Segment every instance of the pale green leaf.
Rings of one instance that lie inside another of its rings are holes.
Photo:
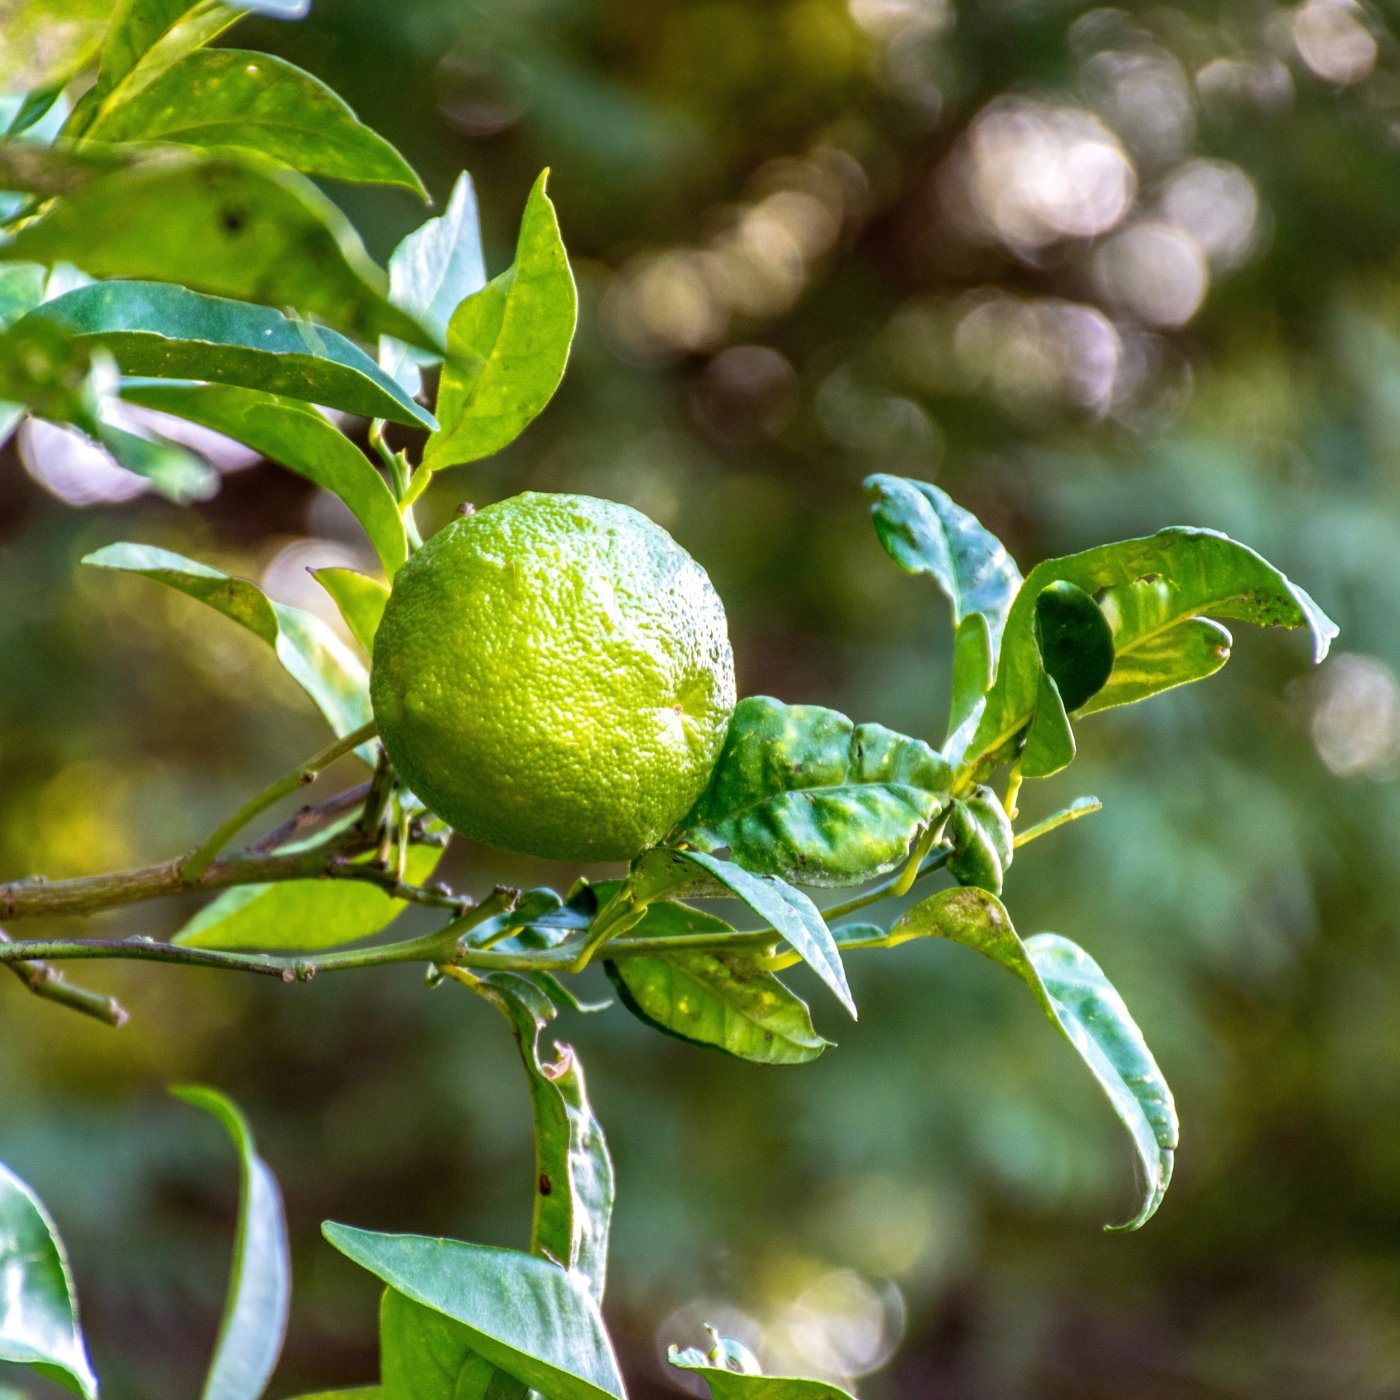
[[[835,886],[860,883],[895,868],[907,857],[912,843],[947,801],[953,774],[947,762],[926,744],[874,724],[856,725],[837,711],[814,705],[787,705],[770,697],[747,697],[738,704],[708,787],[674,839],[710,853],[727,847],[737,865],[804,885]]]
[[[83,558],[85,564],[139,574],[200,600],[249,630],[273,647],[283,666],[317,705],[336,734],[346,736],[369,721],[368,675],[363,665],[325,623],[308,613],[272,602],[256,585],[160,548],[120,542],[103,548]]]
[[[718,1358],[707,1356],[695,1349],[680,1350],[672,1346],[668,1358],[671,1365],[699,1376],[707,1385],[711,1400],[854,1400],[848,1392],[832,1384],[807,1378],[769,1376],[734,1370],[714,1364]]]
[[[408,556],[403,522],[391,490],[371,461],[321,414],[303,402],[226,384],[127,384],[121,394],[129,402],[186,419],[231,437],[339,497],[359,522],[388,575],[392,577]]]
[[[326,85],[296,66],[266,54],[224,48],[194,50],[144,85],[107,102],[84,134],[90,139],[112,142],[156,141],[192,145],[202,149],[253,153],[313,176],[402,186],[426,197],[421,181],[392,145],[358,120],[348,105]]]
[[[224,892],[198,912],[170,941],[185,946],[238,950],[254,949],[293,952],[312,952],[357,942],[380,932],[408,906],[372,883],[340,878],[278,881],[270,884],[237,886]],[[405,882],[421,885],[430,879],[443,853],[442,846],[411,846],[405,862]]]
[[[111,15],[111,0],[7,0],[0,8],[0,92],[30,92],[66,81],[88,63],[100,44]]]
[[[480,291],[487,282],[475,194],[470,176],[464,171],[458,178],[443,214],[426,222],[403,239],[389,259],[390,299],[425,329],[434,340],[445,344],[452,313],[466,298]],[[441,355],[427,353],[392,337],[384,337],[380,345],[380,365],[412,394],[421,388],[420,367],[440,361]]]
[[[1135,1216],[1119,1229],[1136,1229],[1146,1222],[1159,1206],[1170,1181],[1178,1139],[1178,1121],[1171,1093],[1137,1026],[1120,997],[1091,957],[1075,944],[1055,934],[1043,933],[1022,941],[997,897],[978,888],[944,890],[908,910],[890,930],[894,942],[922,936],[939,936],[967,945],[1012,971],[1028,984],[1047,1015],[1084,1060],[1132,1139],[1145,1179],[1144,1197]]]
[[[335,331],[263,306],[206,295],[159,282],[115,281],[82,286],[43,304],[11,328],[15,332],[43,321],[66,327],[81,346],[106,350],[127,375],[211,380],[374,417],[421,425],[432,420],[368,355]],[[246,401],[230,395],[228,413],[247,420]],[[258,426],[278,443],[290,440],[286,432],[274,434],[267,420]],[[194,404],[199,396],[186,395],[186,401]]]
[[[576,324],[577,295],[554,209],[545,191],[546,171],[533,187],[523,215],[514,266],[457,306],[448,326],[447,351],[436,404],[440,427],[428,438],[422,463],[426,472],[475,460],[496,452],[515,439],[547,404],[562,378]]]
[[[344,568],[329,567],[312,570],[313,576],[332,598],[355,639],[367,655],[372,654],[374,637],[388,600],[390,590],[386,585],[357,571]]]
[[[281,1194],[272,1172],[258,1155],[251,1131],[241,1113],[225,1096],[202,1086],[183,1086],[172,1090],[176,1097],[211,1114],[227,1131],[239,1154],[241,1170],[240,1206],[231,1278],[214,1358],[202,1394],[202,1400],[260,1400],[275,1368],[286,1331],[290,1299],[290,1259]]]
[[[1021,574],[1003,546],[971,513],[954,503],[947,494],[929,483],[878,473],[865,480],[865,490],[873,497],[872,512],[875,528],[886,553],[907,573],[929,575],[951,601],[955,632],[950,731],[955,731],[968,719],[991,684],[997,668],[1001,637],[1006,618],[1021,583]]]
[[[0,1360],[32,1367],[39,1374],[90,1400],[96,1400],[97,1385],[79,1328],[74,1290],[67,1258],[53,1222],[32,1189],[0,1163],[0,1310]]]
[[[385,1290],[380,1311],[381,1389],[374,1393],[384,1400],[524,1400],[528,1387],[498,1369],[472,1350],[473,1333],[463,1324],[418,1303],[391,1288]]]
[[[410,1299],[464,1325],[476,1352],[501,1370],[556,1400],[625,1400],[625,1390],[601,1316],[583,1283],[563,1268],[524,1253],[420,1236],[379,1234],[329,1222],[323,1227],[326,1237],[340,1252]]]

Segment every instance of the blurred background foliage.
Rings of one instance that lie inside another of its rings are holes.
[[[319,0],[304,23],[247,22],[235,42],[289,56],[331,84],[414,160],[439,199],[462,167],[477,180],[492,272],[504,267],[527,187],[546,163],[582,291],[582,326],[568,380],[545,417],[501,457],[438,480],[420,518],[531,488],[590,492],[640,506],[704,562],[728,603],[743,691],[818,702],[939,740],[949,634],[940,600],[881,556],[859,486],[876,469],[934,479],[1002,535],[1024,568],[1045,556],[1179,522],[1221,527],[1276,561],[1342,623],[1341,653],[1312,673],[1296,637],[1251,634],[1218,680],[1084,725],[1076,767],[1024,799],[1032,817],[1090,791],[1106,810],[1024,852],[1006,895],[1023,932],[1052,927],[1084,943],[1127,997],[1177,1092],[1185,1130],[1174,1193],[1140,1236],[1098,1233],[1130,1201],[1128,1156],[1102,1101],[1016,981],[954,946],[851,956],[859,1026],[812,988],[822,1028],[842,1042],[811,1068],[766,1070],[657,1037],[623,1014],[567,1018],[617,1159],[621,1191],[609,1310],[639,1400],[684,1390],[661,1357],[708,1319],[754,1344],[768,1365],[842,1377],[871,1400],[1382,1398],[1400,1393],[1400,862],[1400,567],[1400,57],[1392,9],[1342,0],[1182,0],[1121,11],[1048,0],[652,0],[644,5],[591,0]],[[118,1035],[1,987],[0,1150],[45,1196],[69,1240],[96,1359],[111,1398],[193,1395],[215,1326],[232,1221],[234,1174],[216,1129],[163,1095],[169,1081],[208,1080],[242,1102],[288,1195],[297,1265],[293,1332],[276,1394],[371,1377],[373,1288],[317,1238],[322,1218],[522,1245],[530,1197],[529,1114],[508,1034],[487,1009],[404,968],[287,987],[189,971],[112,968],[88,978],[121,993],[134,1020]],[[321,741],[318,720],[257,643],[173,593],[82,576],[80,555],[117,537],[161,543],[260,578],[283,600],[321,609],[306,563],[368,563],[335,503],[273,467],[232,458],[218,498],[183,512],[134,492],[29,427],[0,470],[0,871],[67,876],[170,855]],[[380,257],[423,215],[408,195],[335,188]],[[457,845],[447,872],[459,887],[570,881],[574,873]],[[166,933],[187,910],[157,907],[104,920],[125,932]]]

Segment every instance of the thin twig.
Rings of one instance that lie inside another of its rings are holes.
[[[366,800],[371,784],[367,781],[332,796],[319,803],[305,805],[286,821],[247,847],[246,854],[262,854],[274,851],[362,805]]]
[[[235,835],[263,812],[300,787],[307,785],[334,762],[374,736],[378,730],[375,722],[371,721],[322,750],[288,774],[263,789],[227,819],[181,863],[181,870],[187,879],[195,879],[202,873]]]
[[[32,994],[67,1007],[114,1027],[121,1027],[128,1019],[128,1013],[115,998],[97,993],[67,981],[62,972],[47,962],[34,960],[8,962],[8,967]],[[0,930],[0,943],[9,944],[14,942],[4,930]]]

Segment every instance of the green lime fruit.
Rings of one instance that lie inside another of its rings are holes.
[[[380,736],[397,771],[420,798],[459,832],[494,846],[562,860],[624,860],[654,844],[687,813],[704,788],[723,744],[737,694],[724,608],[706,573],[663,529],[631,507],[585,496],[524,493],[457,520],[431,538],[399,571],[375,638],[371,690]]]

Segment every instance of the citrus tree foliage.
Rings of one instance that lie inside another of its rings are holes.
[[[994,535],[932,483],[881,474],[866,482],[876,543],[952,612],[951,709],[945,731],[911,736],[819,706],[754,695],[741,701],[707,788],[682,822],[613,881],[466,896],[430,881],[450,833],[401,783],[375,742],[367,659],[395,574],[420,542],[412,505],[431,475],[504,448],[546,407],[564,372],[578,312],[574,283],[543,173],[527,197],[513,264],[487,278],[469,177],[380,269],[310,175],[424,190],[416,172],[316,77],[266,55],[206,45],[249,10],[295,18],[289,0],[128,0],[117,8],[26,0],[8,9],[0,75],[16,95],[0,156],[6,214],[0,252],[0,421],[9,434],[26,415],[74,428],[177,503],[205,498],[217,483],[211,464],[161,434],[162,414],[218,431],[338,496],[365,532],[383,577],[330,567],[316,575],[344,617],[354,648],[310,614],[274,602],[255,584],[147,543],[110,541],[83,561],[132,591],[158,582],[263,641],[328,723],[326,749],[252,799],[192,851],[158,866],[83,880],[0,885],[6,923],[193,891],[210,896],[170,943],[0,935],[0,960],[34,993],[116,1025],[122,1009],[57,970],[65,960],[116,957],[304,980],[318,973],[417,961],[499,1011],[518,1045],[535,1125],[535,1203],[527,1248],[517,1251],[327,1223],[326,1239],[382,1288],[379,1376],[343,1397],[619,1400],[626,1394],[602,1312],[615,1178],[577,1054],[550,1036],[558,1016],[595,1010],[567,982],[593,961],[605,967],[621,1007],[660,1032],[760,1065],[802,1065],[830,1047],[785,970],[804,963],[848,1014],[857,1014],[844,959],[934,936],[960,943],[1011,972],[1078,1057],[1129,1134],[1142,1191],[1123,1229],[1143,1225],[1163,1201],[1179,1140],[1173,1097],[1138,1025],[1096,959],[1059,933],[1019,934],[999,896],[1017,851],[1099,805],[1081,797],[1033,828],[1017,826],[1020,784],[1060,773],[1073,759],[1085,720],[1218,672],[1234,645],[1224,620],[1305,630],[1318,661],[1337,630],[1309,595],[1248,547],[1213,531],[1175,527],[1020,569]],[[238,1109],[210,1089],[179,1089],[232,1137],[244,1180],[227,1307],[203,1393],[206,1400],[258,1400],[273,1376],[287,1320],[290,1286],[285,1220],[276,1182]],[[0,1356],[91,1400],[98,1391],[58,1230],[29,1185],[0,1168]],[[820,1380],[765,1376],[742,1345],[717,1336],[710,1352],[673,1348],[670,1359],[721,1400],[831,1400],[846,1393]],[[308,807],[242,849],[243,828],[349,753],[365,761],[364,782]],[[410,902],[441,914],[435,933],[373,941]],[[370,456],[343,430],[347,414],[369,419]],[[737,924],[704,906],[715,899],[746,910]]]

